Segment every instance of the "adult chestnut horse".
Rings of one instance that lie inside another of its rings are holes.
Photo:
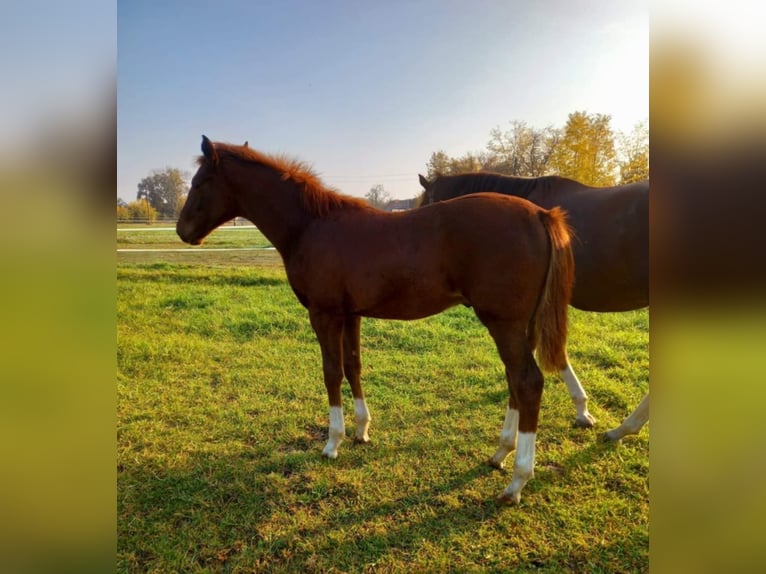
[[[329,439],[322,454],[334,459],[345,433],[340,387],[344,375],[350,384],[355,403],[356,441],[367,442],[370,417],[360,380],[360,317],[411,320],[433,315],[460,303],[471,306],[489,331],[505,364],[509,398],[498,448],[490,463],[499,468],[517,444],[512,480],[500,498],[517,504],[523,485],[533,476],[535,441],[544,378],[532,354],[536,347],[541,368],[557,370],[564,367],[567,311],[575,271],[568,229],[562,210],[545,210],[527,201],[496,194],[481,194],[407,212],[389,213],[374,209],[363,200],[344,196],[328,189],[302,163],[281,157],[268,156],[245,146],[215,143],[203,136],[199,167],[176,226],[181,240],[195,245],[222,223],[240,215],[253,222],[282,255],[289,284],[307,311],[321,349],[324,379],[329,401]]]
[[[420,182],[424,189],[420,202],[421,206],[477,192],[495,192],[524,198],[546,209],[561,207],[567,212],[569,222],[574,232],[573,250],[576,266],[576,275],[571,304],[580,310],[606,312],[640,309],[649,305],[649,181],[645,181],[621,186],[600,188],[588,186],[567,178],[552,176],[533,178],[505,176],[484,171],[437,177],[432,183],[420,174]],[[587,395],[568,361],[561,373],[577,410],[575,425],[592,428],[595,420],[587,410]],[[603,434],[605,440],[618,440],[627,434],[637,433],[648,419],[649,402],[648,395],[620,427]]]

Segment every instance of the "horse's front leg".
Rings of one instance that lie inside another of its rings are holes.
[[[344,322],[343,337],[343,366],[345,375],[351,387],[354,399],[355,437],[355,442],[366,443],[370,441],[368,431],[371,419],[361,384],[360,330],[361,318],[357,316],[347,315]]]
[[[328,441],[323,450],[323,455],[329,458],[336,458],[338,454],[338,449],[345,435],[345,429],[341,397],[341,385],[343,377],[343,364],[342,342],[344,322],[344,316],[326,313],[320,311],[310,310],[311,323],[319,342],[321,349],[324,381],[328,396],[329,404],[329,424]]]

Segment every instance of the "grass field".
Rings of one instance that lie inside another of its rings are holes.
[[[203,263],[208,266],[254,265],[260,267],[282,267],[281,257],[271,247],[270,243],[257,228],[250,226],[226,226],[218,229],[209,235],[202,246],[189,246],[180,241],[172,225],[164,224],[155,226],[120,224],[116,234],[118,263],[139,264],[169,263],[188,264],[193,265]],[[242,251],[217,251],[222,249],[239,249]]]
[[[307,317],[286,282],[277,257],[263,266],[257,251],[193,254],[206,264],[180,264],[158,254],[142,263],[118,253],[118,572],[642,572],[648,570],[649,429],[614,446],[597,443],[597,433],[617,425],[639,401],[648,387],[648,312],[609,314],[571,313],[570,358],[591,398],[590,411],[599,420],[595,430],[573,429],[574,410],[564,384],[556,377],[546,377],[537,446],[536,475],[523,490],[521,507],[497,506],[494,499],[510,481],[510,474],[491,469],[485,462],[496,448],[507,398],[502,366],[490,338],[469,309],[458,307],[433,318],[412,322],[362,321],[363,383],[373,419],[370,445],[355,447],[350,439],[343,443],[338,460],[329,461],[319,455],[327,437],[327,399],[321,379],[321,356]],[[348,385],[344,385],[347,437],[353,436],[353,405]]]

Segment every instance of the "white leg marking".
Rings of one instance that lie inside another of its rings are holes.
[[[524,486],[534,475],[535,448],[536,432],[520,432],[518,435],[518,444],[516,452],[512,481],[501,496],[502,500],[518,504],[520,501],[520,493]]]
[[[624,420],[620,426],[615,429],[609,431],[604,434],[605,439],[611,441],[615,441],[619,440],[625,436],[631,434],[637,434],[644,425],[649,420],[649,394],[647,393],[633,412]]]
[[[596,421],[594,417],[588,412],[587,405],[587,395],[578,378],[574,372],[568,360],[566,368],[560,373],[567,386],[571,397],[576,409],[576,415],[575,426],[587,428],[593,427]]]
[[[518,410],[507,407],[504,423],[500,436],[498,449],[490,460],[490,464],[497,468],[503,468],[505,460],[509,453],[516,448],[517,433],[519,416]]]
[[[369,438],[368,431],[371,418],[365,399],[354,399],[354,409],[356,430],[355,431],[355,439],[360,442],[369,442]]]
[[[338,454],[337,450],[345,435],[345,427],[342,407],[337,407],[331,406],[329,417],[329,438],[327,443],[323,450],[323,455],[332,459],[337,458]]]

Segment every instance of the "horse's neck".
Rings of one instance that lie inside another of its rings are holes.
[[[310,214],[304,205],[296,184],[291,180],[282,180],[281,175],[261,166],[254,166],[249,169],[258,170],[249,177],[241,178],[242,184],[238,191],[240,208],[244,217],[253,222],[285,259],[295,242],[312,219]]]

